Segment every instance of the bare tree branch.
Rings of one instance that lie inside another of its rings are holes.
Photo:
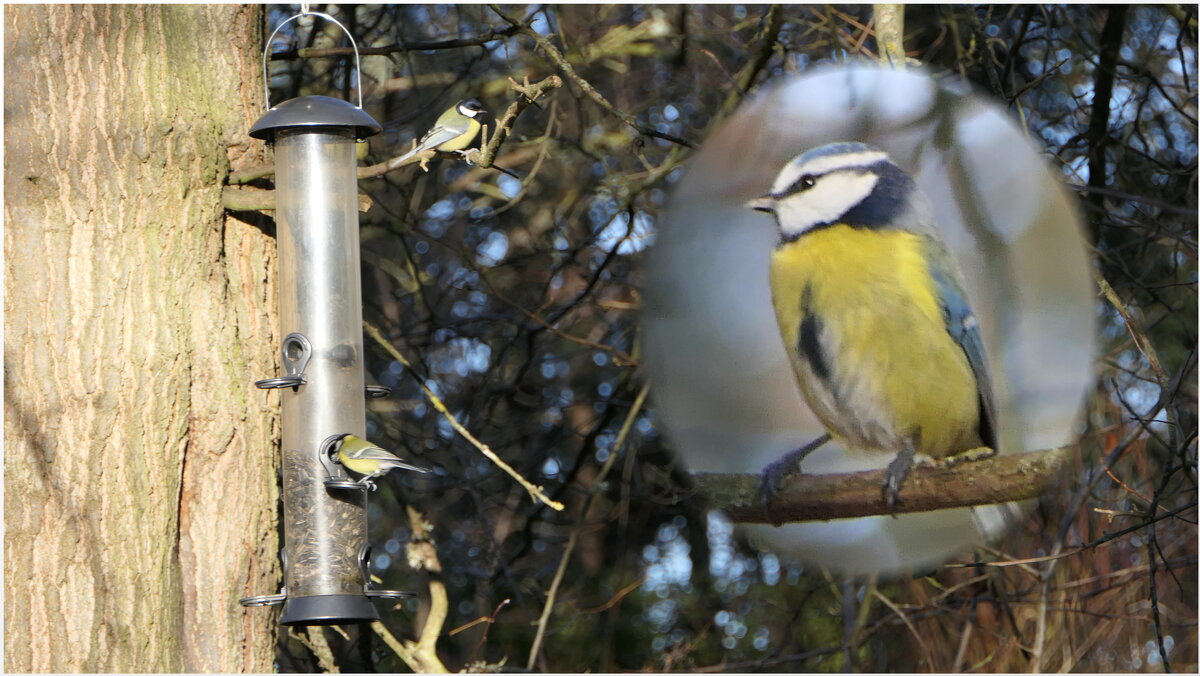
[[[427,51],[451,49],[482,45],[509,37],[518,32],[519,28],[514,25],[505,28],[493,29],[479,36],[432,41],[414,42],[375,47],[359,47],[358,52],[361,56],[378,55],[386,55],[416,51]],[[270,60],[291,60],[301,58],[352,56],[356,53],[352,47],[334,47],[330,48],[298,48],[274,53],[270,55]]]
[[[469,156],[473,162],[483,168],[491,167],[497,151],[522,111],[551,89],[561,87],[562,79],[553,75],[531,85],[527,80],[522,84],[509,79],[513,89],[522,95],[511,104],[497,124],[497,128],[482,150],[471,150]],[[274,165],[264,165],[230,174],[225,193],[226,208],[235,211],[243,211],[273,208],[273,198],[270,206],[261,206],[265,203],[259,194],[271,192],[252,188],[231,188],[235,185],[274,175]],[[376,164],[358,168],[357,175],[359,180],[377,177],[411,164],[424,163],[436,157],[438,153],[433,150],[426,150],[408,157],[402,154]]]
[[[429,575],[430,606],[417,640],[400,640],[380,621],[372,622],[372,629],[415,673],[448,673],[447,669],[437,655],[436,642],[442,631],[449,609],[449,601],[442,575],[443,569],[432,540],[432,527],[421,512],[409,505],[406,510],[412,535],[406,549],[409,564],[415,569],[427,571]]]
[[[696,147],[693,143],[683,138],[655,130],[638,122],[631,114],[618,110],[587,81],[580,76],[569,62],[548,39],[505,13],[495,5],[488,5],[494,12],[513,26],[521,26],[518,32],[533,39],[541,50],[555,63],[563,74],[574,83],[590,98],[602,108],[642,134],[648,136],[659,138],[690,148]]]
[[[723,510],[735,523],[784,523],[893,514],[886,504],[881,488],[885,470],[847,474],[802,474],[784,478],[779,492],[765,511],[759,503],[760,476],[756,474],[693,474],[696,485],[707,497],[710,507]],[[966,460],[947,466],[915,466],[905,482],[894,513],[908,513],[1018,501],[1036,497],[1054,485],[1069,456],[1069,447],[1037,452],[1001,455],[973,461]]]
[[[553,75],[531,85],[526,77],[523,83],[518,83],[510,77],[509,81],[513,89],[519,92],[521,96],[511,103],[503,116],[497,123],[496,129],[481,151],[475,151],[469,155],[474,157],[473,162],[480,167],[485,168],[490,167],[501,144],[503,143],[520,113],[550,89],[561,87],[563,82],[558,76]]]
[[[758,47],[753,57],[738,74],[735,81],[736,86],[726,97],[721,107],[720,118],[728,115],[746,94],[768,62],[775,49],[783,23],[782,16],[782,5],[774,4],[770,8],[764,20],[765,24]],[[723,67],[713,54],[705,50],[708,55],[718,66]]]
[[[878,47],[880,59],[887,61],[893,68],[904,70],[906,63],[906,58],[903,44],[904,28],[904,4],[876,3],[874,9],[876,42]]]
[[[1088,142],[1088,188],[1103,188],[1108,186],[1105,145],[1107,135],[1114,76],[1128,9],[1125,5],[1112,5],[1107,8],[1107,17],[1100,38],[1100,57],[1096,72],[1091,119],[1084,135]],[[1099,192],[1089,195],[1089,200],[1098,207],[1102,205],[1103,199]]]
[[[276,207],[275,191],[248,186],[227,185],[222,188],[222,204],[225,209],[235,212],[262,211],[273,211]],[[358,211],[365,213],[371,209],[373,202],[369,196],[361,193],[358,196]]]

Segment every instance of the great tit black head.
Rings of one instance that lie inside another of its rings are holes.
[[[481,114],[486,114],[487,112],[483,105],[476,99],[470,98],[460,101],[457,105],[457,109],[459,113],[465,116],[473,118]]]

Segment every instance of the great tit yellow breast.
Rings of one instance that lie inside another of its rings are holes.
[[[452,152],[465,149],[473,143],[481,128],[481,123],[475,119],[463,116],[462,119],[465,120],[466,131],[463,133],[437,146],[437,150],[444,152]]]
[[[915,451],[938,459],[980,447],[980,398],[976,378],[962,346],[957,343],[948,330],[930,263],[930,247],[941,246],[923,235],[899,229],[854,227],[841,223],[820,227],[779,245],[773,253],[770,274],[773,301],[785,346],[794,366],[802,394],[819,419],[848,448],[894,453],[907,441],[915,444]]]

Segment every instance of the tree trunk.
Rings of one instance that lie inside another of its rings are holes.
[[[239,607],[238,597],[275,591],[279,581],[276,464],[276,399],[254,389],[253,380],[275,374],[274,240],[259,229],[223,213],[220,188],[228,171],[262,161],[263,148],[244,134],[261,110],[260,9],[226,5],[12,5],[5,7],[5,457],[5,669],[12,672],[269,671],[274,657],[275,613]]]

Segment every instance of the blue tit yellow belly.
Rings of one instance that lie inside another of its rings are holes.
[[[937,460],[980,447],[980,400],[976,380],[964,350],[948,332],[929,260],[945,255],[940,245],[919,234],[900,230],[859,228],[837,223],[808,232],[780,245],[773,253],[770,275],[773,301],[781,331],[805,400],[833,437],[849,450],[894,454],[909,443],[919,453]]]

